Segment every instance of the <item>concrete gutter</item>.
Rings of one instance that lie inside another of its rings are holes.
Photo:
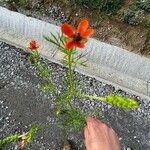
[[[83,50],[79,50],[79,54],[81,52],[88,54],[86,55],[87,63],[88,67],[78,66],[76,70],[84,74],[94,77],[99,80],[113,85],[126,91],[137,95],[142,97],[146,99],[150,99],[150,59],[134,54],[123,49],[112,45],[101,42],[95,39],[90,39],[85,49]],[[58,51],[56,46],[44,40],[43,35],[50,35],[50,31],[54,34],[60,31],[60,27],[52,24],[50,24],[34,18],[28,17],[19,13],[10,11],[0,6],[0,40],[16,46],[22,48],[23,48],[25,51],[29,41],[33,39],[37,40],[41,46],[41,50],[40,52],[43,57],[45,57],[51,61],[61,64],[60,61],[63,56],[60,51]]]

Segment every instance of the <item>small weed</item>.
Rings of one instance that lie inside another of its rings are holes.
[[[144,17],[140,17],[139,20],[140,20],[139,23],[143,26],[147,28],[150,28],[150,20],[148,20],[148,19]]]
[[[22,149],[23,148],[32,142],[35,135],[35,133],[36,135],[39,129],[37,126],[33,126],[28,132],[22,134],[10,135],[7,137],[1,140],[0,141],[0,150],[2,150],[2,148],[3,148],[7,145],[13,142],[17,142],[19,147],[20,148]]]
[[[15,4],[20,6],[24,8],[26,8],[28,6],[29,2],[29,0],[9,0],[8,3],[11,4]]]
[[[106,13],[111,14],[115,13],[120,9],[122,4],[122,0],[75,0],[76,3],[83,6],[86,5],[88,8],[93,9],[97,9]]]
[[[136,4],[138,8],[144,10],[146,12],[150,13],[150,0],[136,0]]]

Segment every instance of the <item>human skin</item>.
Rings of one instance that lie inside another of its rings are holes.
[[[95,119],[91,117],[87,117],[86,120],[87,125],[84,130],[85,142],[86,150],[121,150],[118,137],[114,130],[113,129],[108,127],[107,125],[103,123],[99,120]]]

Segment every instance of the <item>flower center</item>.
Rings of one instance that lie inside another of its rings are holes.
[[[81,38],[79,33],[78,33],[73,36],[74,42],[79,42],[83,39]]]

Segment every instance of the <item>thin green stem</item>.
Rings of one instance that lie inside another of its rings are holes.
[[[68,55],[68,70],[69,68],[68,72],[69,80],[70,92],[72,93],[73,88],[72,84],[73,86],[73,79],[72,66],[72,53],[71,51]]]
[[[78,94],[78,96],[83,97],[84,97],[97,100],[100,101],[107,102],[105,97],[91,96],[93,95],[83,94]]]
[[[73,73],[72,69],[73,57],[72,51],[71,50],[68,54],[68,71],[69,85],[69,91],[72,96],[72,94],[74,89],[73,86],[74,86],[73,83]],[[73,108],[73,106],[72,106],[70,101],[68,101],[68,105],[69,105],[72,110]]]
[[[74,109],[70,101],[69,100],[68,104],[72,110],[73,109]]]

